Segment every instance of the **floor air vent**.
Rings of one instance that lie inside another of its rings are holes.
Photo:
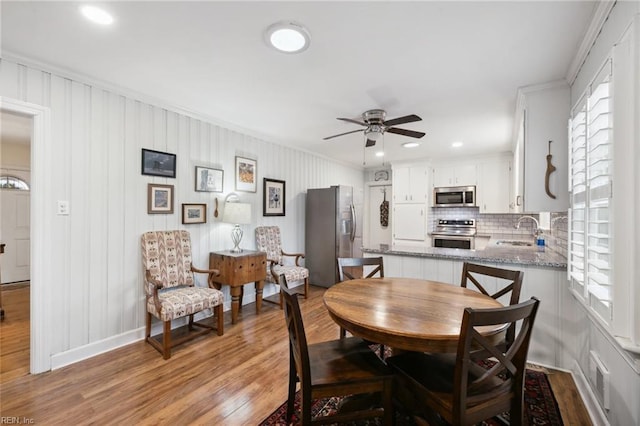
[[[590,351],[590,380],[596,395],[603,408],[607,410],[610,408],[610,401],[609,397],[610,391],[609,376],[609,372],[598,355],[594,351]]]

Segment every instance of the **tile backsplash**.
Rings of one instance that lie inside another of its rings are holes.
[[[429,231],[433,230],[438,219],[476,219],[477,233],[483,235],[493,235],[498,234],[521,238],[532,235],[535,229],[535,223],[531,220],[523,220],[519,229],[515,229],[518,219],[523,216],[531,216],[539,219],[539,214],[480,214],[478,208],[431,208],[431,216]],[[566,253],[567,249],[567,216],[566,212],[551,212],[551,227],[550,231],[545,231],[545,235],[546,245],[561,253]]]

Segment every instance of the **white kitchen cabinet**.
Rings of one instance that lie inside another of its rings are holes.
[[[568,182],[568,150],[567,129],[570,107],[570,90],[566,82],[560,81],[521,89],[518,94],[519,111],[516,115],[517,137],[514,151],[518,175],[513,178],[514,189],[511,201],[513,213],[549,211],[566,211],[569,205]],[[557,169],[550,174],[548,189],[555,198],[546,193],[545,178],[548,165],[547,155],[551,155],[550,164]]]
[[[395,203],[427,203],[427,190],[428,184],[427,171],[427,167],[423,166],[402,166],[393,168],[393,197]]]
[[[425,241],[426,237],[426,207],[424,203],[421,204],[395,204],[393,212],[393,234],[396,245],[398,240]]]
[[[483,161],[479,165],[479,175],[476,196],[477,194],[477,203],[480,213],[510,213],[510,193],[511,167],[511,160],[507,157]]]
[[[472,186],[477,184],[477,168],[476,164],[466,164],[468,165],[439,166],[434,168],[433,187],[439,187],[466,186]]]

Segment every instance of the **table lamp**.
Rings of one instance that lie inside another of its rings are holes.
[[[233,202],[226,202],[223,214],[222,221],[226,223],[232,223],[234,226],[231,232],[231,237],[234,247],[230,252],[238,253],[243,251],[239,246],[243,236],[243,231],[240,226],[242,224],[251,224],[251,204],[247,203]]]

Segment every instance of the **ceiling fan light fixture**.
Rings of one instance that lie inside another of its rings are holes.
[[[267,28],[265,35],[265,39],[268,45],[283,53],[299,53],[307,49],[310,43],[310,35],[307,29],[300,24],[290,21],[282,21],[273,24]]]
[[[371,140],[375,142],[376,142],[381,138],[383,133],[382,128],[378,125],[370,125],[364,132],[365,140]]]

